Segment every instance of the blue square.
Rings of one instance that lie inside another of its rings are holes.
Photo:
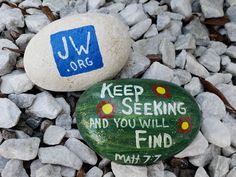
[[[67,77],[75,75],[92,71],[103,67],[103,63],[101,54],[99,48],[96,35],[94,26],[90,25],[88,26],[84,26],[82,27],[55,33],[50,36],[50,40],[54,58],[57,68],[59,72],[62,77]]]

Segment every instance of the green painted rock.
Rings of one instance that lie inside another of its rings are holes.
[[[200,124],[200,112],[198,106],[193,97],[180,87],[168,82],[155,80],[135,79],[127,80],[115,80],[98,83],[85,91],[78,101],[76,109],[77,115],[77,125],[84,139],[92,149],[104,157],[122,164],[147,165],[152,164],[160,160],[166,159],[180,152],[190,144],[198,133]]]

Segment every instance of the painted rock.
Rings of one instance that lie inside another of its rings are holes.
[[[55,91],[78,91],[86,89],[90,86],[100,81],[114,77],[122,68],[124,66],[128,59],[131,48],[131,41],[128,32],[128,27],[115,17],[110,15],[90,13],[63,18],[51,23],[34,36],[27,46],[24,57],[24,64],[27,75],[35,84],[45,89]]]
[[[93,86],[83,93],[78,101],[76,109],[77,117],[77,124],[83,138],[92,149],[104,157],[122,164],[145,165],[153,164],[159,160],[167,159],[181,151],[191,143],[199,131],[200,123],[200,113],[199,108],[193,97],[183,89],[178,86],[168,82],[156,80],[133,79],[127,80],[117,80],[101,82]]]

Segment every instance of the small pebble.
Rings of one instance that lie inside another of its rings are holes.
[[[150,177],[164,177],[164,165],[162,161],[160,161],[156,164],[147,166],[147,176]]]
[[[40,147],[39,152],[38,154],[39,158],[42,163],[47,163],[51,164],[60,165],[72,168],[77,170],[81,170],[80,169],[82,165],[82,161],[72,152],[67,148],[65,146],[59,145],[57,146],[41,148]]]
[[[215,157],[214,157],[212,161],[209,166],[209,170],[210,176],[225,176],[229,171],[229,167],[230,159],[219,155]]]
[[[176,66],[180,68],[180,69],[184,69],[186,61],[187,55],[187,54],[186,50],[182,50],[178,55],[176,58],[175,62]]]
[[[69,138],[65,143],[65,146],[70,150],[76,154],[83,162],[91,165],[95,165],[97,162],[97,157],[94,151],[92,150],[87,146],[83,143],[77,139],[73,138]]]
[[[42,5],[44,6],[48,6],[51,10],[57,12],[59,11],[66,6],[69,2],[69,0],[43,0],[43,1]]]
[[[48,127],[45,132],[43,138],[43,142],[46,144],[51,145],[55,145],[59,144],[64,137],[66,133],[65,129],[61,127],[57,126],[54,126],[52,125]]]
[[[16,160],[13,159],[8,161],[5,167],[2,171],[1,175],[3,176],[1,177],[29,177],[26,172],[23,166],[23,161],[17,160]]]
[[[223,42],[215,41],[211,41],[209,47],[214,50],[215,50],[215,52],[219,55],[221,55],[225,53],[227,49],[227,47]]]
[[[229,36],[230,41],[235,42],[236,42],[236,23],[233,22],[225,24],[225,28],[227,32],[228,38]]]
[[[145,34],[144,33],[144,38],[149,38],[157,35],[158,33],[157,28],[155,24],[152,24]]]
[[[192,10],[191,1],[189,0],[171,0],[170,2],[171,8],[174,12],[178,13],[186,17],[190,17],[192,14]]]
[[[236,58],[236,46],[231,45],[225,52],[225,54],[232,58]]]
[[[173,43],[165,39],[163,40],[162,41],[160,45],[160,49],[159,47],[160,52],[162,55],[162,60],[164,64],[171,68],[175,68],[175,47]]]
[[[154,0],[150,0],[149,2],[144,4],[144,9],[149,15],[154,17],[155,16],[160,14],[168,10],[166,9],[169,8],[165,5],[163,6],[159,6],[159,2]]]
[[[6,98],[0,98],[0,108],[1,112],[0,117],[0,128],[10,128],[16,126],[20,118],[21,112],[20,110],[13,102]]]
[[[132,176],[133,177],[147,177],[147,167],[143,166],[137,166],[125,165],[121,165],[114,162],[111,162],[111,168],[115,176],[116,177]]]
[[[154,62],[147,70],[142,77],[142,78],[149,79],[156,79],[160,80],[171,81],[174,77],[174,71],[167,67],[168,66],[163,65],[158,62]]]
[[[103,171],[97,167],[96,166],[92,168],[86,173],[85,177],[102,177],[103,175]]]
[[[192,96],[196,96],[197,95],[201,92],[203,91],[203,87],[198,77],[193,77],[191,81],[187,84],[184,86],[185,90],[187,90]]]
[[[40,30],[45,26],[49,24],[50,22],[46,15],[42,14],[32,14],[34,15],[30,15],[26,16],[25,21],[27,27],[30,32],[35,33],[39,32],[39,30]]]
[[[11,101],[15,103],[19,108],[27,108],[31,106],[33,102],[36,97],[36,96],[32,94],[23,93],[21,94],[10,94],[8,97]]]
[[[191,35],[193,34],[187,33],[189,34],[183,35],[178,36],[176,43],[175,41],[175,46],[176,50],[189,49],[195,49],[196,47],[196,43],[195,38]]]
[[[207,18],[213,18],[220,17],[224,16],[223,6],[223,2],[225,1],[221,0],[215,1],[213,0],[200,0],[201,9],[206,19]]]
[[[9,139],[4,141],[0,146],[0,155],[6,158],[13,159],[25,160],[26,161],[34,159],[37,155],[39,147],[40,141],[40,139],[38,138],[28,138],[26,139]]]
[[[122,70],[120,76],[122,78],[131,78],[136,77],[143,73],[149,66],[150,64],[150,60],[146,57],[136,52],[132,52],[125,67]]]
[[[33,115],[44,118],[55,119],[59,114],[62,110],[62,107],[49,92],[44,91],[36,95],[36,98],[31,106],[27,110],[27,112]]]
[[[137,4],[133,3],[135,4],[130,4],[125,7],[125,9],[123,9],[120,13],[120,14],[128,25],[130,26],[134,25],[143,20],[147,18],[147,17],[143,10],[143,6],[141,4]]]
[[[151,25],[151,19],[146,19],[142,21],[141,21],[130,28],[129,33],[131,38],[135,40],[136,40],[142,36],[149,28]]]
[[[57,166],[53,166],[49,164],[50,165],[45,165],[41,167],[37,170],[36,171],[36,177],[62,177],[61,174],[61,167]]]
[[[164,14],[161,14],[157,16],[157,30],[160,31],[164,29],[170,25],[171,19],[168,15]]]

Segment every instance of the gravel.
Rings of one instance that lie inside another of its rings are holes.
[[[27,7],[26,14],[18,8],[13,8],[4,3],[0,5],[0,111],[0,171],[2,177],[76,177],[78,171],[84,171],[85,177],[136,177],[235,177],[236,169],[235,161],[236,145],[236,126],[235,115],[228,110],[221,99],[216,95],[203,87],[199,78],[204,78],[218,88],[234,108],[236,108],[236,44],[236,0],[192,0],[108,0],[13,0],[9,0],[23,9]],[[133,166],[116,164],[105,158],[99,157],[84,141],[79,131],[76,127],[75,104],[82,92],[71,92],[63,93],[46,91],[34,85],[28,78],[24,70],[23,55],[10,49],[19,49],[23,52],[31,38],[40,30],[51,22],[42,10],[36,9],[42,5],[48,6],[57,18],[88,12],[95,12],[113,14],[125,22],[129,27],[129,32],[132,39],[132,50],[127,64],[115,78],[143,78],[164,80],[177,84],[189,92],[196,100],[201,110],[201,130],[193,142],[184,150],[176,155],[179,162],[185,164],[184,168],[175,164],[170,163],[173,159],[162,161],[150,166]],[[213,18],[217,19],[228,15],[229,21],[225,24],[217,26],[204,24],[206,19]],[[217,36],[211,29],[216,30]]]

